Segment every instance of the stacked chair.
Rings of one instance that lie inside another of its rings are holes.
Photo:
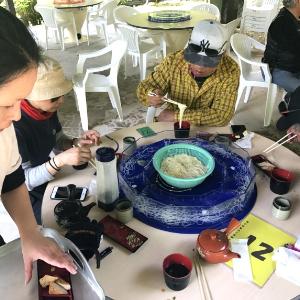
[[[116,26],[121,35],[123,40],[128,42],[127,54],[133,57],[135,66],[139,63],[140,73],[140,80],[146,79],[147,60],[148,56],[153,53],[161,54],[163,58],[164,54],[164,48],[163,44],[157,45],[153,43],[148,43],[143,40],[144,38],[138,29],[128,25],[119,23]],[[125,76],[127,76],[127,61],[125,55]]]
[[[109,45],[109,41],[108,28],[109,25],[113,25],[113,27],[115,23],[113,15],[113,10],[117,7],[118,1],[119,0],[106,0],[100,4],[96,9],[91,8],[88,12],[86,21],[88,38],[89,36],[90,29],[89,28],[90,24],[94,24],[96,26],[98,35],[100,35],[100,29],[103,33],[106,45]]]
[[[48,50],[48,30],[50,29],[55,32],[56,43],[59,40],[62,50],[65,50],[64,37],[64,30],[67,28],[72,28],[77,46],[79,45],[76,29],[75,21],[74,17],[72,13],[68,13],[50,6],[35,5],[34,9],[41,15],[44,23],[45,31],[46,46],[46,50]]]

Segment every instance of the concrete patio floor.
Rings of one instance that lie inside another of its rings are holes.
[[[261,88],[253,88],[252,91],[249,102],[245,103],[241,101],[233,119],[233,123],[245,124],[248,129],[252,131],[259,131],[264,129],[263,124],[265,102],[267,89]],[[85,43],[81,43],[79,47],[73,44],[67,44],[67,47],[65,51],[60,51],[60,45],[50,42],[49,50],[45,51],[45,54],[58,60],[62,65],[68,78],[72,78],[75,73],[76,64],[78,59],[78,54],[84,52],[94,50],[98,50],[104,47],[104,40],[97,37],[95,30],[92,34],[92,41],[89,47],[85,41]],[[129,59],[128,67],[130,71],[130,78],[124,79],[123,65],[122,65],[119,76],[120,94],[125,89],[127,94],[120,98],[124,109],[129,104],[135,104],[139,106],[135,93],[136,88],[139,81],[138,77],[139,73],[138,67],[133,68]],[[37,36],[41,46],[44,46],[44,30],[42,26],[35,26],[33,29],[33,33]],[[66,108],[70,114],[77,114],[75,106],[73,108],[66,104],[61,111],[64,112]],[[109,29],[111,42],[112,41],[118,38],[112,27]],[[153,66],[160,61],[156,60],[152,60],[147,70],[148,74],[153,70]],[[273,123],[278,119],[277,106],[274,110],[272,119]],[[90,66],[94,64],[103,64],[105,60],[95,60],[87,65]],[[96,110],[89,110],[89,118],[94,120],[93,113],[98,115]],[[88,93],[88,104],[94,107],[94,101]],[[97,101],[105,102],[105,94],[101,94]],[[90,126],[100,125],[101,120],[100,118],[99,122],[95,121],[90,122]],[[107,109],[111,109],[109,101],[107,104]],[[83,26],[83,35],[85,35],[85,26]],[[279,102],[281,95],[278,95],[278,102]],[[78,122],[78,118],[76,118],[76,122]]]

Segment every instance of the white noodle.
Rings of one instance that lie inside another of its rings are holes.
[[[206,166],[200,161],[195,157],[190,155],[184,154],[177,154],[179,155],[170,156],[163,160],[161,164],[161,170],[166,174],[174,177],[181,178],[193,178],[198,177],[205,174],[207,170]]]

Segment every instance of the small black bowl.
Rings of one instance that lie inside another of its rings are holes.
[[[77,170],[81,170],[85,169],[88,165],[87,161],[86,163],[85,163],[78,165],[73,165],[72,167]]]
[[[293,173],[287,170],[278,168],[274,168],[271,173],[270,184],[270,188],[272,192],[281,195],[288,193],[292,182],[293,182],[294,178],[295,177]]]

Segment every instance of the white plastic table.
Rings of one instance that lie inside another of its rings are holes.
[[[166,42],[168,48],[168,52],[173,52],[184,48],[190,36],[191,31],[196,24],[200,21],[206,19],[210,19],[215,20],[215,16],[207,12],[203,11],[196,11],[190,10],[186,6],[186,10],[190,11],[191,19],[187,21],[175,23],[162,23],[152,22],[148,21],[148,13],[153,11],[174,10],[185,10],[185,6],[165,6],[157,7],[151,6],[147,7],[147,11],[144,6],[142,8],[138,7],[136,9],[141,11],[136,14],[129,16],[124,16],[124,20],[128,23],[126,24],[139,28],[146,29],[155,34],[159,30],[163,36]]]
[[[54,0],[39,0],[36,2],[40,5],[45,5],[59,9],[63,9],[67,14],[66,13],[66,18],[68,18],[68,14],[73,14],[75,22],[76,28],[77,33],[81,33],[81,30],[85,20],[87,16],[87,7],[97,5],[104,1],[102,0],[85,0],[85,1],[81,3],[71,4],[54,4]],[[68,27],[67,29],[70,40],[70,42],[74,42],[76,39],[72,27]],[[85,41],[83,38],[79,42]],[[64,18],[61,15],[60,18]]]

